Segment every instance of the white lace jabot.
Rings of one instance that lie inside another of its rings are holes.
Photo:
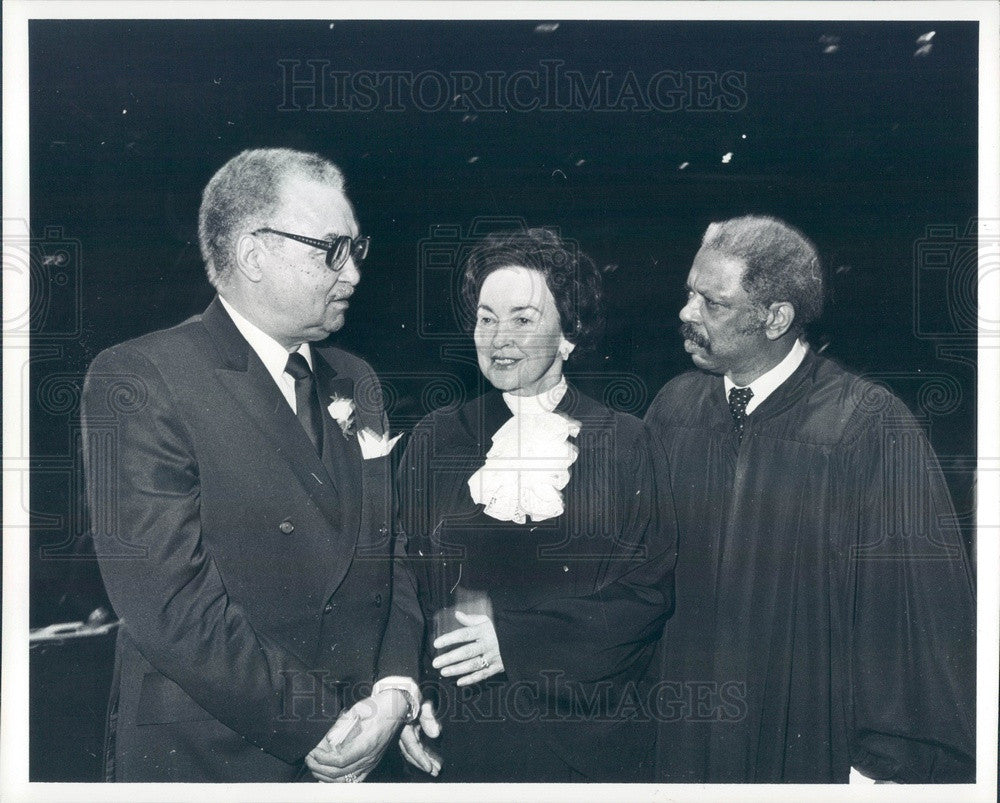
[[[554,410],[568,389],[564,377],[555,387],[539,395],[527,397],[504,393],[503,398],[513,415],[492,437],[492,446],[487,454],[485,464],[467,480],[473,501],[484,505],[486,514],[499,520],[525,523],[527,517],[539,521],[559,516],[564,510],[561,492],[570,479],[569,468],[577,458],[578,448],[568,440],[579,435],[580,423]]]

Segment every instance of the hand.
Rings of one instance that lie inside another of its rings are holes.
[[[437,738],[440,733],[440,725],[434,716],[431,701],[424,701],[421,707],[418,721],[408,724],[403,728],[399,741],[401,752],[408,762],[435,777],[439,774],[442,764],[440,757],[428,746],[423,743],[420,738],[421,729],[429,738]]]
[[[433,660],[432,665],[440,670],[443,677],[461,675],[455,683],[460,686],[473,684],[505,671],[494,626],[491,618],[486,615],[467,614],[457,610],[454,617],[465,626],[437,638],[433,645],[436,650],[456,644],[464,645],[439,656]]]
[[[399,690],[389,689],[359,702],[341,715],[322,741],[306,757],[306,765],[318,780],[326,782],[362,782],[380,760],[400,724],[405,718],[407,703],[405,695]]]

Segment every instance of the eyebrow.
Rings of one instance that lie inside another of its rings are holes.
[[[730,299],[728,297],[709,289],[704,291],[696,289],[689,283],[685,283],[685,288],[689,291],[697,294],[711,301],[718,303],[722,303],[726,304],[730,303]]]
[[[541,313],[539,309],[533,305],[526,305],[510,308],[512,313],[520,312],[530,310]],[[494,310],[487,305],[483,304],[478,304],[476,308],[485,310],[490,312],[496,314]]]

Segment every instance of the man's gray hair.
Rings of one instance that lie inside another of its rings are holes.
[[[795,310],[793,330],[800,331],[807,324],[819,318],[823,309],[824,285],[821,264],[815,245],[797,229],[776,218],[764,216],[744,216],[708,225],[701,248],[716,251],[742,260],[746,266],[742,279],[742,285],[754,303],[766,307],[775,302],[790,302]]]
[[[343,174],[337,166],[317,154],[282,148],[246,150],[231,159],[216,172],[204,189],[199,214],[199,244],[209,281],[216,288],[225,283],[235,268],[236,243],[244,234],[267,226],[277,204],[283,180],[292,176],[299,176],[327,184],[342,191],[344,187]]]

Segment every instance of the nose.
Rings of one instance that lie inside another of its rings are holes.
[[[337,282],[348,284],[355,287],[359,282],[361,277],[359,268],[355,263],[353,257],[349,257],[344,265],[337,274]]]
[[[698,321],[699,312],[697,296],[691,293],[679,313],[680,320],[685,323],[694,323]]]
[[[497,349],[509,344],[512,341],[510,328],[501,324],[497,324],[493,329],[490,340],[490,344],[493,349]]]

